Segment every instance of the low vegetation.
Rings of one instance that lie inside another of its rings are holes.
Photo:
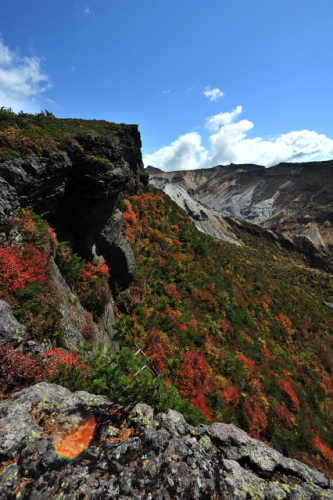
[[[11,158],[28,156],[33,153],[42,156],[53,151],[65,151],[69,148],[80,148],[79,144],[75,140],[75,136],[89,134],[100,136],[106,135],[107,131],[117,129],[120,125],[102,120],[64,119],[57,118],[50,112],[46,110],[36,114],[32,114],[21,112],[17,114],[9,108],[2,107],[0,110],[0,161],[4,161]],[[96,159],[96,161],[106,161],[109,168],[113,168],[113,164],[106,159]]]

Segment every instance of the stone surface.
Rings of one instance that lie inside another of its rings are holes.
[[[0,228],[8,224],[11,220],[17,216],[20,206],[16,192],[14,188],[7,183],[4,179],[0,177],[0,191],[1,195],[0,200]]]
[[[67,349],[79,349],[84,339],[82,334],[82,330],[87,324],[86,317],[84,309],[63,278],[57,265],[52,261],[52,279],[60,293],[59,309],[62,316],[61,323],[61,328],[64,333],[63,337],[61,340],[62,345],[61,346]]]
[[[96,247],[98,250],[98,254],[103,256],[107,262],[113,263],[111,274],[112,274],[112,279],[123,288],[127,288],[135,276],[136,274],[136,261],[130,244],[127,238],[122,231],[123,227],[123,216],[121,210],[116,210],[114,214],[111,216],[102,230],[98,239]]]
[[[14,316],[12,312],[11,308],[8,303],[3,300],[0,300],[0,347],[10,343],[11,347],[16,348],[20,346],[24,343],[28,336],[26,327],[19,323]]]
[[[160,414],[147,405],[141,404],[123,407],[113,404],[104,397],[92,395],[82,391],[71,393],[59,385],[40,383],[13,395],[10,399],[0,402],[0,500],[11,500],[17,498],[39,500],[51,498],[71,500],[144,499],[148,500],[209,499],[213,500],[224,499],[262,500],[295,499],[309,500],[333,499],[333,484],[321,471],[312,469],[298,461],[289,459],[246,434],[234,426],[225,424],[201,425],[195,428],[187,424],[182,415],[172,410]],[[55,453],[55,441],[61,433],[65,434],[94,414],[97,424],[93,439],[81,454],[72,460],[66,460]]]

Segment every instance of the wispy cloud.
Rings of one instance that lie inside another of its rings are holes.
[[[155,95],[153,99],[154,99],[154,100],[171,93],[171,90],[169,89],[165,89],[167,90],[164,90]]]
[[[152,165],[166,171],[186,169],[208,168],[220,164],[237,163],[235,164],[250,163],[263,165],[268,167],[283,162],[291,162],[330,159],[333,155],[333,140],[322,134],[307,130],[294,131],[266,140],[260,137],[251,138],[247,137],[248,132],[254,127],[254,123],[245,119],[237,121],[242,111],[242,107],[238,106],[230,112],[220,113],[206,119],[206,128],[213,133],[209,137],[209,148],[205,148],[202,144],[202,137],[196,132],[191,132],[183,135],[169,145],[145,157],[144,162],[146,166]]]
[[[218,88],[213,88],[213,89],[209,86],[207,86],[204,91],[204,95],[211,101],[216,101],[220,99],[220,98],[224,96],[224,93]]]
[[[10,50],[3,42],[0,37],[0,101],[3,106],[11,107],[15,111],[25,110],[26,111],[39,111],[43,103],[42,94],[52,86],[50,77],[41,68],[42,59],[36,56],[30,57],[22,56],[18,50],[14,51]]]
[[[84,11],[85,14],[90,14],[90,9],[88,5]]]

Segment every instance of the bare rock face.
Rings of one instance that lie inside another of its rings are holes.
[[[123,288],[127,288],[135,276],[137,270],[135,257],[134,255],[129,241],[122,230],[123,226],[123,216],[121,210],[116,210],[112,216],[111,216],[102,230],[98,238],[96,247],[97,251],[105,257],[107,261],[113,263],[112,272],[113,279]]]
[[[8,344],[12,347],[17,348],[22,345],[28,336],[26,327],[19,323],[14,316],[11,308],[8,303],[3,300],[0,300],[0,347]]]
[[[154,409],[144,404],[121,407],[112,403],[106,398],[81,391],[74,393],[54,384],[40,383],[13,395],[10,399],[0,402],[0,500],[13,500],[17,498],[39,500],[53,498],[106,500],[111,499],[127,500],[232,499],[250,500],[299,499],[305,500],[333,499],[333,483],[321,470],[314,470],[296,460],[289,459],[232,425],[223,424],[201,425],[195,428],[187,424],[182,415],[172,410],[157,414]],[[65,458],[65,453],[75,455],[75,433],[81,432],[81,442],[85,431],[90,436],[80,453],[70,460]],[[70,446],[63,446],[65,435]]]
[[[15,189],[2,178],[0,176],[0,191],[1,195],[0,200],[0,228],[7,225],[13,218],[17,216],[20,206],[17,195]]]

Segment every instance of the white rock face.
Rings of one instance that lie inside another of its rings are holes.
[[[164,191],[175,203],[189,214],[198,230],[206,234],[208,234],[219,239],[241,245],[229,224],[228,224],[226,220],[213,210],[206,207],[201,203],[190,196],[188,192],[182,187],[167,180],[152,178],[150,183]]]
[[[258,184],[246,189],[239,193],[236,193],[228,189],[220,191],[213,199],[211,195],[203,196],[202,202],[208,204],[217,211],[220,215],[229,217],[236,220],[244,220],[252,223],[259,224],[266,221],[275,212],[274,202],[276,195],[268,199],[257,202],[256,203],[254,195],[257,190]]]

